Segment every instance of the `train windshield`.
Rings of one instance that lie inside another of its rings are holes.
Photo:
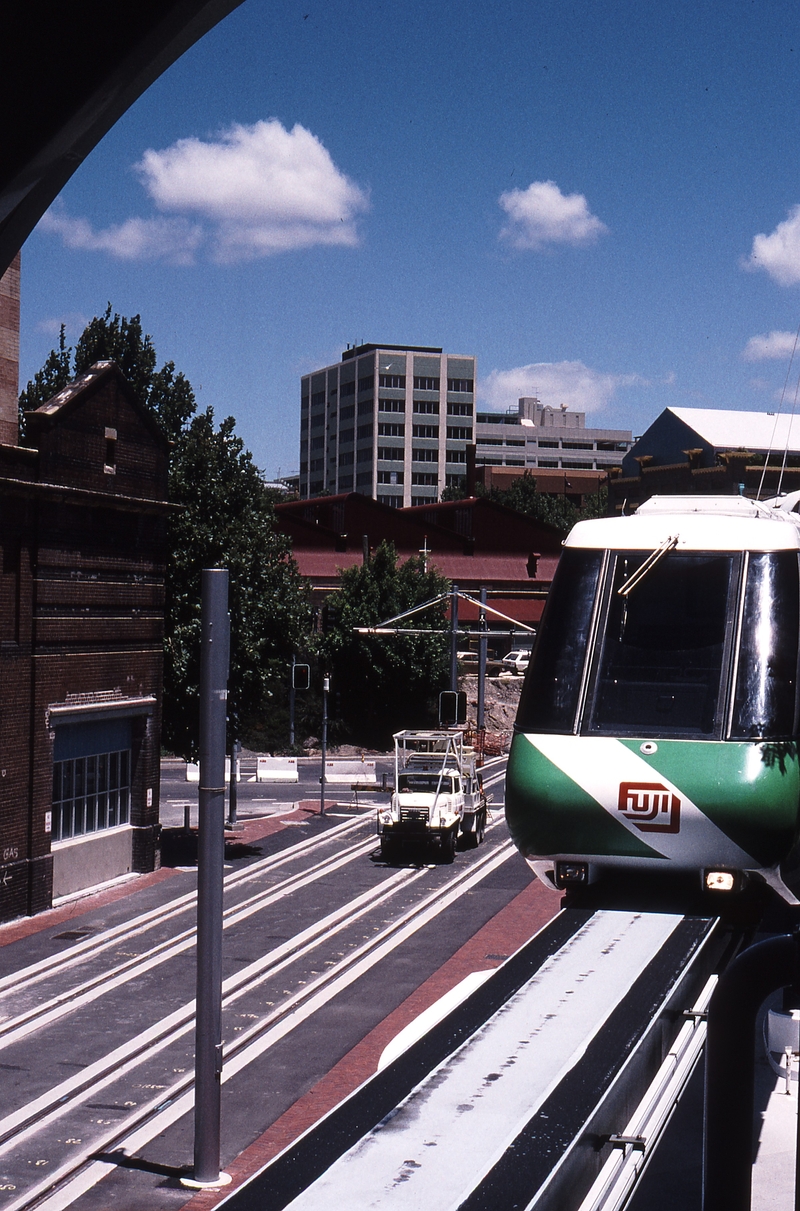
[[[623,735],[644,734],[709,737],[719,733],[723,704],[722,673],[729,622],[735,619],[734,591],[739,581],[733,570],[740,557],[729,553],[671,553],[649,570],[626,596],[617,592],[651,553],[647,552],[618,552],[615,556],[605,631],[597,665],[587,723],[589,732]]]
[[[795,712],[798,654],[798,632],[800,625],[800,586],[798,582],[798,555],[794,550],[749,555],[742,616],[741,635],[733,708],[731,736],[738,739],[780,739],[793,736],[796,731]]]

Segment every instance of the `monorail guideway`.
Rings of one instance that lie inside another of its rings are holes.
[[[610,911],[564,911],[468,996],[464,1002],[220,1205],[231,1211],[326,1211],[335,1205],[434,1211],[483,1211],[515,1207],[555,1211],[589,1211],[583,1201],[592,1196],[594,1208],[622,1205],[602,1200],[622,1182],[629,1192],[658,1141],[671,1111],[701,1052],[704,1009],[731,933],[715,919]]]

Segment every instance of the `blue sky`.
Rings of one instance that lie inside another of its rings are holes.
[[[798,156],[800,9],[784,0],[697,0],[645,6],[638,0],[503,0],[434,4],[248,0],[157,81],[81,166],[23,250],[21,385],[39,368],[64,321],[71,341],[107,302],[124,315],[140,314],[162,360],[173,359],[220,418],[231,413],[257,462],[270,476],[298,469],[299,375],[333,361],[352,342],[434,345],[478,357],[480,405],[504,409],[523,393],[588,411],[591,424],[642,431],[666,405],[772,410],[780,397],[800,316],[800,160]]]

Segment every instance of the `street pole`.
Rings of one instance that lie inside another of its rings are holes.
[[[200,752],[196,1003],[194,1176],[185,1183],[202,1187],[228,1184],[230,1177],[220,1172],[220,1107],[222,1056],[221,1014],[226,723],[230,636],[227,569],[202,569],[200,701]]]
[[[323,681],[321,750],[321,775],[320,782],[321,788],[320,811],[321,816],[325,816],[326,769],[327,743],[328,705],[328,695],[330,687],[330,678],[324,674]]]
[[[229,788],[229,802],[228,825],[235,826],[237,822],[237,810],[238,790],[236,774],[237,768],[238,754],[240,747],[238,739],[233,739],[231,745],[230,764],[231,768]]]
[[[458,666],[457,661],[458,639],[458,585],[453,583],[451,589],[451,625],[450,648],[450,690],[456,694],[458,690]]]
[[[289,692],[289,739],[290,747],[294,747],[295,741],[295,673],[296,655],[293,653],[290,685]]]
[[[485,607],[487,598],[487,590],[484,584],[480,589],[480,596],[481,608],[479,614],[479,624],[481,635],[478,642],[479,652],[477,697],[477,712],[476,725],[479,732],[484,728],[485,700],[485,683],[487,652],[486,619]]]

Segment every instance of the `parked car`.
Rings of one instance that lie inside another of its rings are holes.
[[[517,649],[509,652],[501,661],[503,668],[517,674],[523,674],[528,667],[530,656],[530,650],[526,649]]]
[[[464,664],[477,665],[479,662],[479,657],[477,651],[467,650],[462,650],[456,652],[457,660]]]

